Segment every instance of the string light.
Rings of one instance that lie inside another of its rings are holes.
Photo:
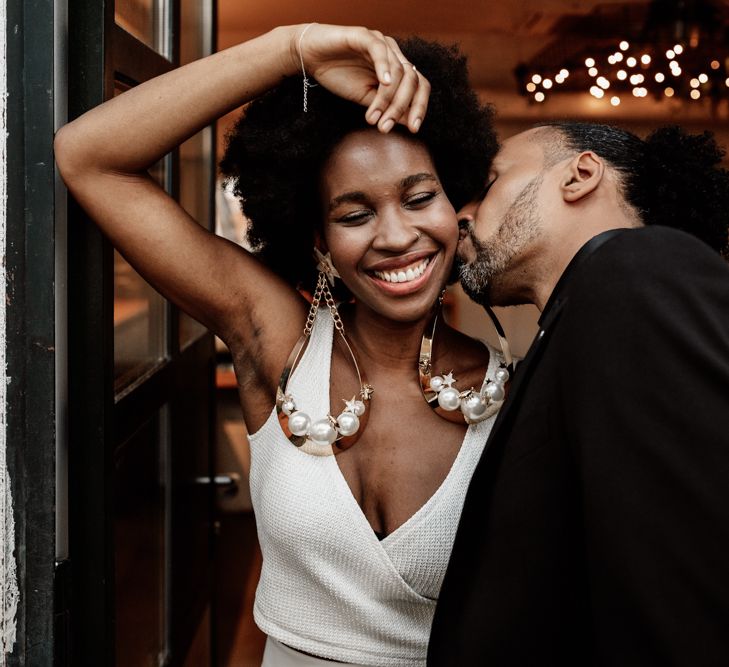
[[[651,24],[644,27],[641,40],[632,45],[625,39],[605,48],[592,46],[588,52],[577,56],[576,64],[572,56],[563,60],[564,66],[555,57],[554,52],[545,50],[543,55],[552,66],[542,68],[528,63],[517,71],[522,93],[532,95],[537,102],[545,101],[553,89],[573,91],[585,85],[594,98],[609,101],[612,106],[618,106],[625,97],[642,98],[651,97],[657,99],[675,97],[679,100],[699,100],[707,96],[715,103],[729,99],[729,45],[715,37],[714,26],[704,22],[691,27],[686,35],[685,44],[674,42],[679,32],[659,22],[658,27]],[[567,67],[573,70],[573,80],[563,86],[570,74]],[[522,79],[529,67],[533,73]]]

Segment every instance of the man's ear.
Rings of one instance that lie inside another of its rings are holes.
[[[567,202],[574,203],[595,191],[601,182],[605,171],[605,163],[599,156],[590,151],[584,151],[570,161],[562,188],[563,199]]]

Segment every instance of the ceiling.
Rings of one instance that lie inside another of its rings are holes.
[[[219,48],[224,48],[262,33],[278,25],[311,22],[365,25],[395,36],[414,34],[448,43],[456,42],[468,56],[473,85],[498,106],[502,117],[539,117],[543,112],[517,93],[514,69],[519,63],[527,62],[548,48],[558,48],[562,40],[569,40],[581,25],[579,38],[585,41],[586,17],[598,17],[589,23],[605,33],[614,31],[616,39],[622,39],[626,21],[644,16],[650,0],[470,0],[372,0],[352,4],[341,0],[219,0]],[[593,100],[588,94],[574,93],[549,102],[549,113],[560,115],[606,116],[610,114],[638,115],[646,119],[664,118],[667,113],[675,115],[678,106],[631,100],[616,112]],[[680,110],[689,121],[711,117],[712,110],[696,106]],[[729,0],[714,0],[720,4],[729,8]]]
[[[427,38],[459,43],[469,57],[473,84],[478,88],[508,90],[514,89],[513,69],[520,62],[528,60],[555,38],[554,30],[565,16],[586,16],[599,5],[646,5],[648,0],[539,0],[514,0],[510,1],[464,0],[373,0],[352,4],[338,0],[219,0],[219,38],[221,49],[280,24],[311,22],[352,24],[378,28],[387,34],[400,35],[417,34]]]

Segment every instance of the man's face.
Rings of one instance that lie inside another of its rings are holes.
[[[494,161],[484,196],[464,207],[459,213],[459,219],[469,214],[474,219],[459,244],[458,254],[461,265],[461,281],[464,291],[477,303],[496,305],[513,305],[525,302],[523,266],[534,252],[536,244],[544,231],[540,210],[541,189],[544,172],[544,153],[541,143],[532,130],[514,136],[504,142]]]

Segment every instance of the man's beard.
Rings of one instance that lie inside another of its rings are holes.
[[[502,276],[531,242],[540,235],[541,221],[537,211],[536,198],[543,176],[540,174],[523,188],[506,213],[498,230],[488,239],[484,241],[477,238],[471,225],[467,232],[476,254],[472,262],[466,263],[458,257],[461,284],[465,293],[474,301],[483,305],[515,305],[523,302],[517,295],[509,293],[508,282],[501,280]]]

